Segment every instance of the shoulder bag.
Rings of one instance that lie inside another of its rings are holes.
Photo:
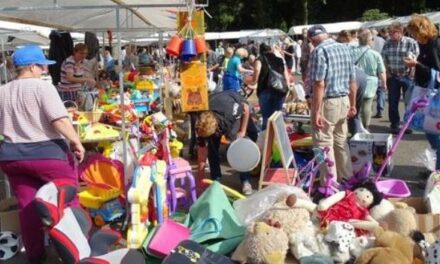
[[[274,70],[271,66],[266,57],[267,56],[263,56],[268,68],[268,76],[267,83],[268,87],[269,87],[281,93],[286,94],[288,90],[287,80],[285,79],[284,74],[282,74]]]

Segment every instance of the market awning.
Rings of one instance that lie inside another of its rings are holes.
[[[121,23],[121,31],[140,31],[143,27],[147,32],[150,27],[156,31],[164,29],[175,29],[176,25],[176,13],[180,8],[185,6],[185,0],[75,0],[2,0],[0,10],[0,20],[10,21],[54,28],[63,30],[76,31],[95,31],[116,30],[116,7],[120,7],[119,15]]]
[[[351,30],[356,29],[356,30],[361,28],[363,24],[362,22],[354,21],[350,21],[348,22],[343,22],[331,23],[321,24],[324,26],[328,33],[332,33],[331,34],[340,32],[342,30]],[[307,29],[314,25],[302,25],[300,26],[295,26],[290,28],[288,34],[291,35],[298,35],[302,34],[302,30],[305,28]]]

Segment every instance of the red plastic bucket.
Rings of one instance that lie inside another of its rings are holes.
[[[205,53],[207,49],[206,44],[204,37],[200,37],[202,36],[198,37],[197,37],[194,39],[197,52],[197,54]]]
[[[170,55],[175,56],[179,56],[183,39],[180,37],[176,35],[177,36],[173,36],[169,41],[166,48],[166,52]]]

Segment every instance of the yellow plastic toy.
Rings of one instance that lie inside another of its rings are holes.
[[[153,81],[150,79],[138,78],[140,79],[136,80],[135,85],[136,89],[142,91],[148,91],[150,92],[154,90],[155,89],[155,85]]]
[[[118,138],[120,136],[120,132],[117,130],[107,125],[96,123],[86,130],[82,137],[83,140],[88,141],[109,140]]]
[[[138,166],[135,171],[132,184],[128,192],[127,198],[131,206],[131,224],[127,233],[127,244],[128,248],[136,249],[140,248],[148,233],[148,200],[150,196],[150,190],[154,185],[155,199],[155,206],[157,210],[157,218],[158,223],[163,223],[164,219],[168,216],[168,209],[166,205],[166,161],[159,160],[151,166]]]
[[[236,199],[246,199],[246,196],[245,196],[239,192],[226,186],[222,184],[221,185],[222,189],[224,190],[226,194]],[[212,180],[208,179],[203,179],[202,181],[207,184],[211,185],[213,182]]]
[[[111,190],[93,188],[89,188],[85,190],[78,193],[80,203],[84,208],[98,209],[106,202],[116,198],[120,196],[121,192],[120,190],[116,189],[109,189]]]
[[[131,223],[129,228],[127,232],[127,247],[132,249],[136,249],[140,248],[142,244],[148,233],[148,221],[142,221],[143,214],[148,214],[148,202],[150,190],[152,186],[153,182],[151,180],[151,167],[147,166],[140,166],[136,168],[132,181],[132,185],[128,191],[127,197],[128,201],[131,205]]]
[[[180,153],[183,147],[183,143],[176,139],[172,139],[170,143],[170,153],[172,157],[172,158],[176,158],[180,157]]]

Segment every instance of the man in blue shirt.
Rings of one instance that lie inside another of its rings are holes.
[[[339,180],[349,177],[353,174],[349,148],[346,140],[348,135],[347,126],[347,117],[352,117],[356,115],[356,91],[357,89],[354,62],[348,47],[329,38],[325,28],[321,25],[317,25],[310,28],[307,35],[315,48],[311,54],[309,62],[309,87],[312,94],[312,115],[313,137],[314,145],[321,148],[326,147],[330,148],[328,155],[329,159],[335,161],[336,166],[328,167],[324,165],[320,168],[322,180],[330,173],[335,180]]]

